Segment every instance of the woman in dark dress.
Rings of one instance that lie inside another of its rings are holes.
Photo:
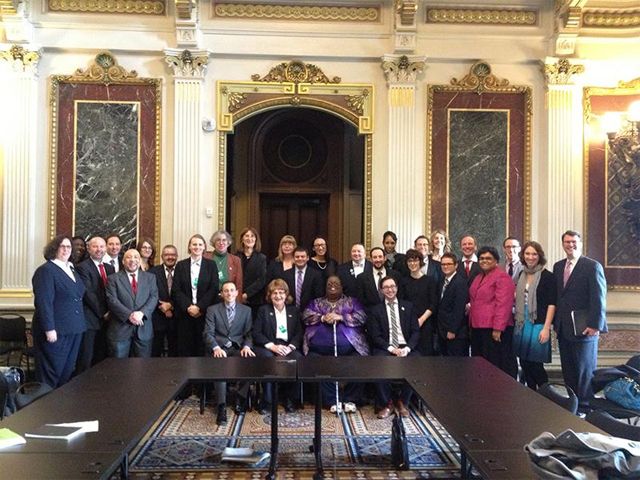
[[[385,262],[387,268],[397,270],[403,267],[404,261],[404,255],[396,251],[397,237],[395,233],[391,231],[386,231],[383,235],[383,247],[386,261]]]
[[[326,283],[327,278],[332,275],[335,275],[338,265],[336,261],[329,257],[328,253],[326,240],[321,237],[316,237],[313,242],[313,249],[314,255],[310,260],[308,264],[311,268],[318,270],[323,276],[323,283]]]
[[[400,299],[409,301],[414,305],[414,310],[418,315],[418,320],[420,327],[420,341],[418,349],[422,355],[429,356],[435,355],[436,351],[434,347],[434,343],[437,339],[436,335],[437,329],[434,323],[435,319],[434,313],[437,302],[437,285],[434,278],[423,274],[421,269],[424,264],[424,260],[421,253],[414,249],[411,249],[406,252],[404,259],[410,275],[402,278],[401,285],[398,295]]]
[[[251,307],[255,317],[258,307],[263,304],[263,292],[266,281],[266,272],[267,264],[266,257],[261,251],[261,242],[260,237],[256,229],[252,227],[246,227],[240,232],[239,249],[236,254],[241,260],[243,275],[243,286],[242,303]]]
[[[553,274],[545,268],[546,262],[546,257],[541,245],[534,241],[528,241],[523,246],[520,256],[524,268],[517,281],[515,301],[515,323],[513,339],[513,346],[515,354],[519,357],[527,385],[535,390],[548,381],[548,376],[544,368],[544,363],[549,363],[551,359],[550,330],[556,309],[557,287]]]

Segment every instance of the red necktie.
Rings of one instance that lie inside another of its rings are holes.
[[[136,275],[132,273],[133,274],[130,274],[132,279],[131,282],[131,287],[134,295],[137,295],[137,287]]]
[[[100,275],[102,279],[103,286],[105,286],[106,288],[107,282],[107,277],[104,265],[105,264],[101,263],[98,266]]]
[[[465,260],[465,266],[466,276],[469,276],[470,272],[470,268],[471,260]]]

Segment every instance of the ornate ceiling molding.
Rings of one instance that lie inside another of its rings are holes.
[[[426,57],[424,56],[389,55],[385,55],[382,59],[382,68],[389,84],[414,84],[418,75],[423,72],[426,67]]]
[[[585,69],[584,65],[571,62],[568,58],[548,58],[547,60],[541,62],[541,70],[545,78],[547,85],[566,85],[572,83],[574,75],[576,75],[584,73]]]
[[[636,8],[632,9],[595,9],[585,8],[583,14],[583,26],[594,28],[635,28],[640,26],[640,9]]]
[[[20,73],[24,72],[37,73],[37,68],[41,55],[41,51],[31,51],[17,45],[13,45],[9,50],[4,51],[0,51],[0,64],[4,64],[9,67],[12,71]]]
[[[255,82],[288,82],[296,84],[302,83],[317,84],[315,83],[331,84],[339,84],[341,81],[340,77],[333,77],[331,80],[318,66],[311,64],[306,64],[300,61],[293,61],[279,64],[271,69],[267,75],[261,77],[259,74],[252,74],[251,79]]]
[[[321,21],[344,22],[376,22],[380,20],[381,14],[379,6],[359,6],[343,7],[323,5],[280,4],[276,5],[253,4],[229,2],[214,2],[214,15],[218,17],[264,19]]]
[[[192,11],[196,8],[196,4],[195,0],[175,0],[176,14],[177,19],[184,20],[190,20],[192,15]]]
[[[166,49],[165,52],[165,61],[173,70],[174,76],[200,78],[204,78],[209,58],[209,52],[202,50],[193,51],[187,50]]]
[[[426,8],[426,23],[432,23],[455,24],[474,24],[497,25],[520,26],[530,26],[537,25],[538,21],[539,11],[530,9],[526,10],[518,9],[482,9],[460,8]]]
[[[417,1],[413,0],[396,0],[395,6],[396,12],[400,20],[401,25],[408,26],[415,24],[415,17],[418,9],[418,5]]]
[[[165,0],[96,0],[88,1],[66,0],[48,0],[47,2],[49,11],[55,11],[85,13],[103,13],[136,14],[161,15],[165,14],[166,10]]]

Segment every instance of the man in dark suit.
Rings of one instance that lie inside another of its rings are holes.
[[[252,313],[250,308],[236,302],[238,291],[236,285],[231,280],[223,283],[221,293],[223,302],[211,306],[207,309],[203,337],[207,354],[216,358],[225,358],[231,356],[254,357],[252,337]],[[218,405],[216,422],[219,426],[227,422],[226,408],[226,382],[215,382],[215,388]],[[243,382],[238,390],[238,394],[242,398],[237,399],[236,408],[237,413],[243,412],[245,408],[249,383]]]
[[[344,295],[352,297],[357,297],[358,291],[356,279],[360,275],[365,271],[370,272],[372,269],[372,263],[365,259],[365,247],[361,244],[354,244],[350,250],[351,260],[338,266],[336,273],[340,279],[343,287],[343,291]]]
[[[465,314],[465,308],[468,301],[468,287],[466,279],[456,271],[458,263],[457,258],[453,253],[446,252],[442,256],[440,262],[444,277],[439,286],[439,301],[437,309],[437,324],[441,353],[446,356],[469,356],[469,331],[467,318]]]
[[[436,285],[440,281],[442,274],[439,263],[438,261],[433,259],[429,253],[430,243],[429,239],[424,235],[419,235],[414,241],[414,249],[418,251],[422,256],[424,264],[421,268],[422,274],[431,277]],[[408,277],[410,273],[405,261],[394,264],[394,269],[398,271],[403,277]]]
[[[384,250],[379,247],[375,247],[370,250],[370,257],[373,269],[365,271],[356,278],[357,292],[357,297],[368,312],[372,307],[381,303],[383,297],[381,293],[380,283],[383,278],[390,276],[396,279],[399,284],[399,274],[396,272],[386,267],[386,259]]]
[[[174,245],[167,245],[163,247],[161,254],[162,264],[153,267],[148,271],[155,275],[158,289],[159,299],[158,305],[153,314],[153,318],[154,336],[152,350],[152,356],[157,357],[161,357],[165,349],[165,341],[167,346],[167,356],[172,357],[177,356],[177,340],[176,325],[173,302],[171,296],[171,291],[173,284],[174,272],[178,254],[177,249]]]
[[[153,334],[152,316],[158,302],[158,292],[155,276],[140,269],[141,258],[139,252],[133,248],[126,251],[123,260],[123,269],[109,278],[106,291],[108,305],[111,315],[107,333],[110,355],[117,358],[138,357],[150,357]]]
[[[122,269],[122,255],[121,257],[122,242],[121,238],[117,233],[112,233],[106,237],[106,252],[103,259],[103,262],[112,266],[112,267],[116,273]]]
[[[381,286],[385,300],[383,304],[376,305],[372,310],[367,323],[371,346],[373,355],[402,357],[419,355],[417,348],[420,337],[420,331],[417,317],[410,302],[398,300],[397,295],[397,284],[395,279],[391,277],[382,278]],[[387,382],[377,382],[376,386],[377,392],[377,404],[382,407],[377,416],[382,419],[391,415],[392,411],[391,385]],[[400,398],[396,402],[397,413],[403,417],[408,417],[409,413],[406,407],[410,401],[412,393],[412,388],[406,384],[402,386]]]
[[[92,236],[87,243],[87,251],[90,257],[76,265],[76,269],[86,288],[83,300],[84,312],[87,329],[83,335],[76,365],[76,374],[81,373],[107,357],[107,342],[106,333],[109,313],[107,304],[106,293],[107,277],[115,272],[111,264],[104,264],[103,259],[106,249],[105,239],[99,236]]]
[[[562,235],[563,248],[567,257],[554,265],[553,272],[557,282],[558,296],[554,325],[558,338],[563,376],[566,385],[572,388],[578,396],[580,407],[584,411],[593,397],[591,382],[597,363],[598,342],[599,334],[607,332],[606,311],[606,281],[601,263],[582,255],[582,244],[581,235],[577,232],[569,230]],[[575,333],[573,319],[578,321],[584,318],[586,326],[581,326]]]
[[[468,285],[471,285],[475,276],[482,272],[478,263],[478,259],[476,254],[477,250],[477,243],[474,237],[470,235],[464,235],[460,241],[460,248],[462,252],[462,258],[461,258],[457,268],[457,272],[467,279]]]
[[[284,272],[284,278],[287,283],[295,304],[301,313],[306,307],[311,301],[324,295],[324,284],[322,274],[316,270],[308,267],[309,254],[307,249],[299,246],[293,251],[294,261],[294,267]]]
[[[171,290],[176,320],[178,356],[202,356],[205,352],[203,340],[203,332],[207,308],[218,299],[219,287],[218,269],[214,261],[202,257],[207,244],[201,234],[194,234],[189,241],[189,249],[190,257],[180,261],[176,264],[173,285]]]

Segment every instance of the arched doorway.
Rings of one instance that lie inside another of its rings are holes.
[[[332,257],[342,260],[351,243],[364,241],[363,217],[364,139],[353,125],[332,114],[315,109],[283,107],[257,114],[237,124],[234,133],[227,137],[227,223],[233,232],[239,232],[246,224],[258,227],[263,239],[263,251],[270,257],[276,256],[279,238],[285,234],[294,235],[300,244],[311,248],[314,236],[326,237]]]
[[[329,77],[317,66],[295,60],[276,65],[265,75],[253,74],[250,81],[217,81],[216,111],[218,138],[218,225],[236,235],[244,226],[251,225],[261,229],[267,255],[274,255],[279,237],[284,233],[293,233],[303,245],[310,246],[314,235],[319,234],[327,238],[331,255],[338,260],[344,260],[351,243],[361,242],[368,246],[371,242],[371,199],[373,108],[373,84],[342,84],[340,77]]]

